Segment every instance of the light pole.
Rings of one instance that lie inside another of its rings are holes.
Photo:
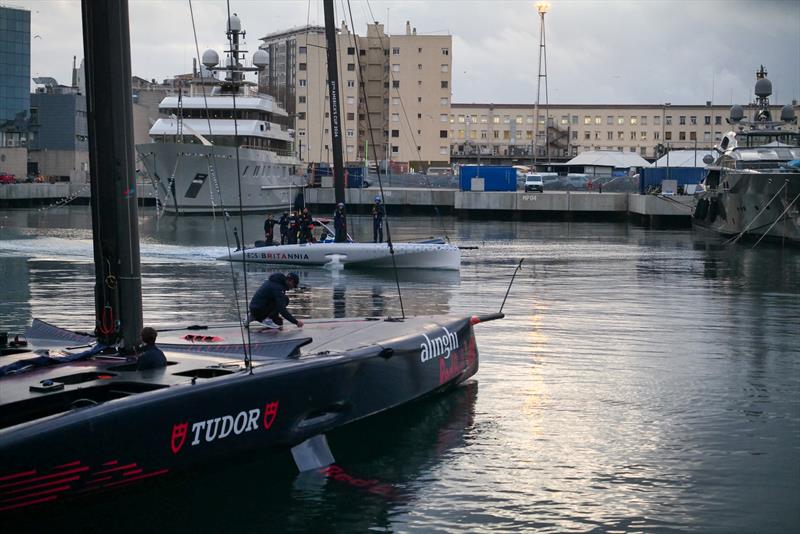
[[[537,93],[534,112],[534,128],[533,151],[533,167],[535,172],[537,153],[536,146],[538,139],[538,133],[539,119],[538,112],[540,101],[540,91],[542,78],[544,78],[545,88],[545,98],[546,104],[545,108],[546,114],[548,100],[546,55],[545,40],[545,14],[550,10],[550,3],[545,1],[539,1],[535,5],[540,18],[540,37],[537,84]],[[547,130],[547,117],[545,117],[545,133]]]

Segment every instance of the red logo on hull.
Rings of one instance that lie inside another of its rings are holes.
[[[276,401],[266,404],[264,411],[263,421],[263,425],[265,429],[269,429],[273,423],[277,415],[279,401]]]
[[[173,425],[171,441],[171,447],[173,454],[177,454],[181,449],[185,441],[187,433],[188,425],[188,421],[183,423]]]

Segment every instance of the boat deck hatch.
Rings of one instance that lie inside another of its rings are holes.
[[[116,373],[112,373],[105,371],[95,371],[91,372],[85,372],[49,379],[48,382],[64,384],[69,385],[82,383],[97,380],[106,380],[111,379],[117,376]]]
[[[173,374],[177,376],[183,376],[197,378],[213,378],[232,374],[237,371],[227,369],[215,368],[199,368],[178,372]]]

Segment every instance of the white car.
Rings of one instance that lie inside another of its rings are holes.
[[[536,174],[526,174],[525,178],[524,187],[525,192],[536,191],[540,192],[544,192],[544,187],[543,176]]]

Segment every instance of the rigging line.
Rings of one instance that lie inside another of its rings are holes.
[[[784,183],[763,208],[756,215],[744,229],[736,236],[724,242],[723,245],[735,243],[746,233],[757,219],[762,215],[775,199],[788,184],[788,180],[785,180]],[[766,223],[758,228],[764,228],[762,227],[769,223]]]
[[[418,161],[422,161],[421,153],[415,137],[413,131],[399,88],[397,88],[396,92],[407,128],[406,137],[411,136],[412,144],[417,155]],[[442,214],[441,214],[437,205],[433,203],[434,211],[440,222],[445,239],[449,243],[450,239],[445,226]],[[391,63],[391,49],[388,54],[387,61],[389,65],[389,76],[391,81],[392,64]],[[432,194],[432,185],[429,176],[425,173],[425,180],[429,190]],[[378,34],[382,49],[384,45],[383,37]],[[390,102],[391,100],[391,93],[393,88],[390,82],[389,93]],[[369,0],[366,1],[371,15],[372,11]],[[389,39],[389,34],[384,32],[384,35]],[[387,160],[390,158],[387,153]],[[433,116],[430,120],[433,121]],[[388,25],[386,29],[388,31]]]
[[[242,325],[242,315],[240,307],[240,302],[233,263],[231,260],[231,246],[228,225],[228,215],[226,212],[223,218],[224,233],[229,260],[229,266],[231,274],[232,287],[235,298],[237,315],[239,320],[239,324]],[[195,45],[195,50],[200,66],[200,73],[202,92],[207,121],[209,129],[209,133],[211,133],[211,127],[209,109],[202,66],[200,59],[199,47],[193,11],[192,0],[188,0],[189,6]],[[244,349],[245,361],[246,366],[250,366],[250,359],[247,351],[249,346],[249,329],[247,333],[248,340],[245,340],[244,326],[240,326],[240,333]],[[215,145],[211,144],[210,149],[211,156],[210,161],[213,166],[216,167],[215,150]]]
[[[401,311],[402,318],[405,319],[404,307],[399,279],[399,275],[397,266],[391,234],[388,212],[384,206],[383,206],[386,223],[387,243],[390,252]],[[356,58],[359,70],[359,85],[363,96],[368,128],[373,145],[375,147],[374,131],[372,128],[366,92],[366,84],[364,80],[359,48],[358,41],[354,39]],[[380,166],[377,162],[377,150],[375,150],[376,154],[376,164],[379,188],[382,202],[386,200],[381,175]],[[347,0],[348,11],[350,18],[351,26],[354,25],[350,0]],[[381,47],[383,46],[381,41]]]
[[[521,258],[513,274],[502,303],[500,309],[498,313],[502,313],[502,311],[517,273],[520,269],[525,258]]]
[[[235,71],[231,69],[231,81],[235,83],[232,92],[232,108],[234,124],[234,140],[236,159],[236,170],[239,201],[239,216],[242,235],[242,245],[244,248],[246,241],[243,213],[240,160],[238,124],[236,98],[239,88],[236,84],[238,82]],[[243,248],[242,255],[242,265],[244,292],[245,301],[249,302],[247,275],[247,256]],[[232,69],[237,68],[239,59],[238,45],[234,51],[233,42],[233,33],[229,26],[228,31],[228,42],[233,55],[231,65]],[[247,344],[245,350],[246,365],[252,374],[253,370],[252,363],[252,354],[248,354],[247,348],[249,348],[251,343],[251,336],[249,328],[246,328],[247,338]],[[230,0],[226,0],[228,20],[229,22],[231,17],[230,4]],[[244,73],[242,73],[242,81],[243,83]],[[247,86],[242,85],[243,88]]]
[[[754,249],[761,241],[771,230],[779,221],[785,219],[786,214],[794,204],[800,197],[800,193],[798,193],[779,216],[761,236],[753,246]]]

